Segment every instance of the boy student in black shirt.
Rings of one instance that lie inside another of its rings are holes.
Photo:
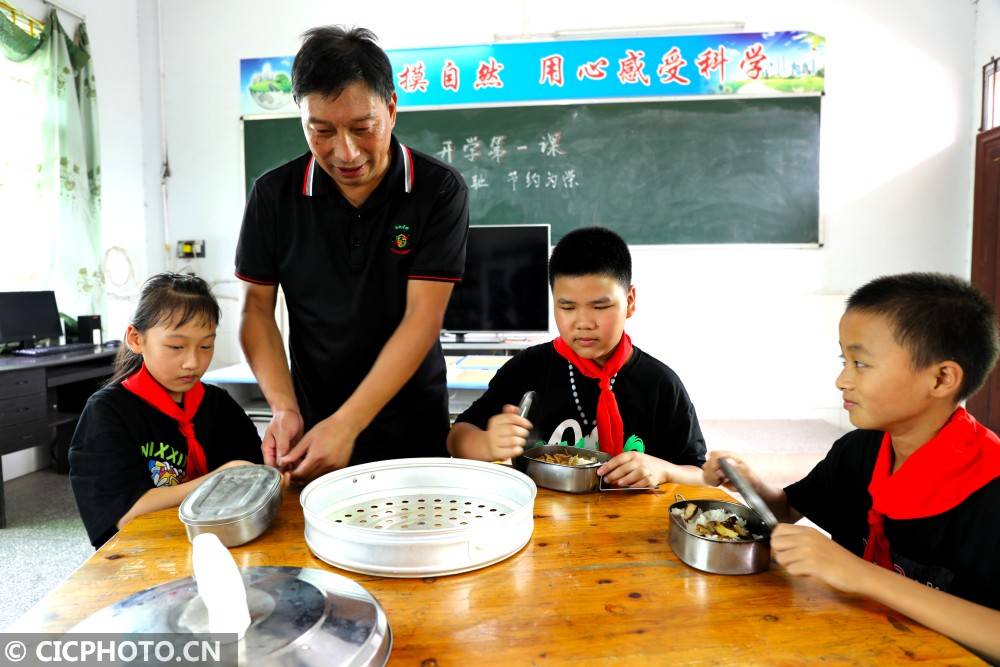
[[[765,484],[736,459],[737,464],[780,520],[793,523],[804,515],[831,534],[832,541],[812,528],[780,524],[772,534],[771,545],[777,560],[792,574],[815,576],[845,592],[866,595],[986,655],[1000,661],[1000,529],[1000,440],[959,405],[980,387],[996,362],[998,351],[996,313],[982,294],[961,279],[939,274],[915,273],[878,278],[857,290],[849,299],[839,330],[844,368],[836,380],[852,423],[859,428],[834,443],[828,455],[803,479],[781,490]],[[706,482],[726,481],[717,461],[729,453],[713,451],[704,469]]]
[[[90,398],[79,420],[69,451],[70,479],[79,510],[93,546],[99,547],[136,516],[177,505],[206,479],[207,472],[252,462],[261,463],[260,439],[250,418],[222,388],[203,385],[199,379],[211,362],[220,310],[206,283],[195,276],[165,273],[151,277],[143,286],[138,305],[116,360],[116,371],[109,383]]]
[[[670,368],[634,346],[624,330],[625,321],[635,311],[635,289],[631,282],[631,259],[626,242],[608,229],[594,227],[575,230],[563,237],[553,250],[548,270],[559,338],[521,351],[497,371],[486,392],[457,419],[446,441],[453,456],[483,460],[506,459],[520,455],[526,446],[536,444],[535,436],[550,444],[566,444],[608,452],[614,457],[597,470],[610,485],[643,487],[664,483],[701,484],[705,446],[695,410],[679,378]],[[537,392],[527,420],[519,415],[516,405],[527,390]]]

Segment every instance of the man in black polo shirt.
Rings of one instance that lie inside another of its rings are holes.
[[[236,275],[246,283],[241,329],[242,347],[274,415],[262,445],[266,463],[286,468],[300,481],[330,470],[369,461],[412,456],[447,455],[445,443],[448,428],[446,370],[439,342],[440,327],[454,283],[462,278],[468,223],[467,189],[460,174],[445,164],[404,146],[392,135],[397,105],[390,62],[368,30],[328,27],[309,30],[293,64],[293,86],[310,152],[259,177],[249,196],[236,255]],[[274,315],[278,285],[284,291],[289,315],[290,374]]]

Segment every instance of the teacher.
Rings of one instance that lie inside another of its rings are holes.
[[[236,274],[245,284],[240,333],[242,348],[273,414],[262,443],[265,462],[291,471],[293,479],[302,482],[343,466],[400,457],[444,455],[448,426],[446,368],[438,336],[453,285],[462,278],[468,229],[468,190],[460,174],[450,166],[401,144],[393,134],[397,101],[390,62],[371,31],[330,26],[307,30],[292,67],[293,96],[299,107],[309,152],[258,177],[248,198],[236,254]],[[290,372],[275,315],[279,285],[285,296],[289,319]]]

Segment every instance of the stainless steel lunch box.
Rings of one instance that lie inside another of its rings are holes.
[[[232,467],[214,473],[189,495],[181,504],[178,511],[180,520],[184,523],[189,541],[201,533],[214,533],[227,548],[252,541],[266,530],[276,515],[281,504],[281,477],[277,470],[269,466],[252,464]]]
[[[692,567],[709,573],[735,575],[763,572],[769,568],[771,557],[769,531],[762,520],[752,509],[737,503],[714,500],[686,500],[682,498],[670,506],[668,513],[670,523],[669,540],[671,547],[680,560]],[[685,521],[674,513],[674,508],[682,508],[689,503],[696,505],[701,511],[723,509],[739,516],[745,520],[747,529],[761,537],[746,541],[727,541],[708,538],[688,530]]]
[[[523,466],[524,472],[540,487],[572,493],[586,493],[599,490],[601,479],[597,472],[600,465],[610,460],[610,454],[601,451],[587,450],[575,447],[562,445],[543,445],[526,450],[518,462],[519,467]],[[542,455],[557,453],[576,454],[594,459],[594,464],[583,466],[569,466],[541,461],[536,458]]]

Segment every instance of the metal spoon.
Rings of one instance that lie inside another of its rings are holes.
[[[769,532],[773,530],[779,522],[773,513],[764,501],[733,464],[727,458],[719,458],[719,465],[723,472],[734,485],[750,507],[760,516]]]

